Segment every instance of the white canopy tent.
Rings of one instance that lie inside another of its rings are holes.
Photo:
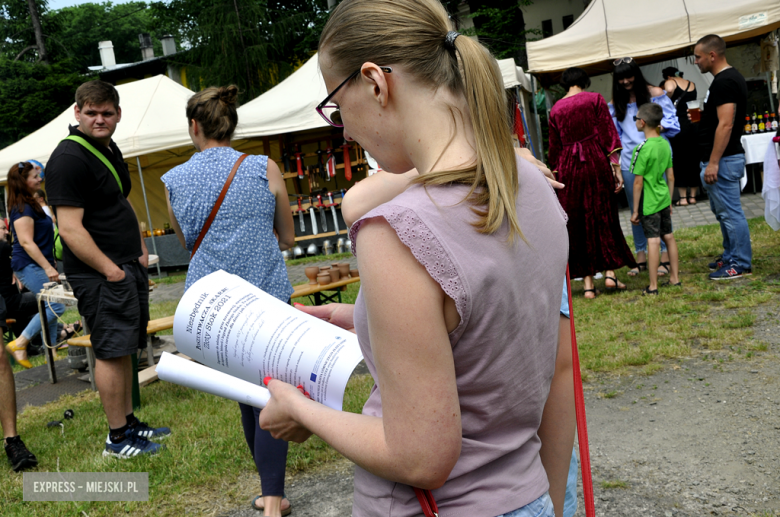
[[[150,231],[154,227],[153,220],[160,226],[168,217],[163,185],[159,178],[169,168],[185,161],[193,150],[189,135],[185,112],[186,101],[192,96],[193,92],[163,75],[117,86],[122,112],[122,118],[113,137],[129,166],[133,187],[128,198],[140,216],[144,207]],[[61,140],[68,135],[68,125],[75,125],[74,104],[45,126],[12,145],[0,150],[0,183],[5,184],[9,167],[20,161],[37,160],[46,165],[52,152]],[[148,192],[144,183],[144,172],[147,172]]]
[[[329,126],[315,110],[316,106],[326,97],[328,93],[318,65],[316,54],[289,77],[267,92],[238,109],[239,123],[234,136],[236,140],[291,133],[325,127]],[[536,125],[528,110],[530,103],[522,92],[532,93],[530,78],[517,66],[512,58],[497,61],[501,70],[505,88],[521,88],[521,100],[531,136],[535,138]]]
[[[126,159],[192,144],[188,133],[185,111],[186,102],[193,92],[163,75],[117,86],[122,110],[122,118],[113,137]],[[45,165],[51,153],[61,140],[68,135],[68,124],[77,125],[74,114],[75,103],[51,122],[18,142],[0,150],[0,183],[5,183],[7,172],[11,165],[22,160],[36,159]]]
[[[579,18],[565,31],[542,40],[528,43],[529,72],[536,74],[555,74],[574,66],[585,68],[595,73],[611,71],[613,59],[630,56],[642,63],[680,56],[706,34],[718,34],[730,43],[742,41],[762,35],[780,27],[780,0],[639,0],[630,2],[623,0],[593,0]]]

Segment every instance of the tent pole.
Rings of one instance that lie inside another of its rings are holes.
[[[137,164],[145,206],[146,211],[147,215],[147,219],[150,230],[150,236],[154,253],[154,254],[158,256],[158,261],[156,265],[158,277],[158,279],[161,278],[161,272],[159,262],[159,257],[156,246],[150,214],[144,183],[142,169],[140,162],[140,159],[137,155]]]
[[[769,95],[770,109],[771,107],[770,113],[774,113],[775,112],[773,96],[772,91],[772,72],[766,72],[767,78],[768,93]]]
[[[534,91],[532,94],[532,100],[534,107],[534,112],[536,120],[537,126],[537,142],[539,145],[539,160],[543,162],[543,142],[541,130],[541,121],[538,112],[538,108],[536,100],[536,94],[538,85],[535,76],[532,76],[533,82],[533,87]]]

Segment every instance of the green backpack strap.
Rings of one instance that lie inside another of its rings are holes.
[[[121,181],[117,172],[109,160],[99,151],[85,139],[76,135],[70,135],[63,140],[70,140],[78,143],[87,149],[99,159],[101,160],[106,167],[110,170],[118,184],[120,191],[124,195]]]

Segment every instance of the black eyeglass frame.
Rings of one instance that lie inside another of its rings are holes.
[[[334,104],[332,105],[327,105],[327,102],[331,100],[339,90],[358,75],[362,69],[362,67],[351,74],[328,95],[315,109],[320,116],[331,126],[339,128],[344,127],[343,124],[338,124],[332,121],[329,117],[324,114],[323,109],[328,108],[334,108],[339,111],[340,107]],[[378,67],[385,73],[392,73],[392,68],[385,66]]]
[[[635,115],[633,116],[633,120],[635,123],[638,119],[639,120],[645,121],[645,120],[640,118]]]

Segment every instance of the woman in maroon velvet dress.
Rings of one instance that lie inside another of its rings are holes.
[[[561,84],[568,90],[568,94],[554,105],[550,113],[549,130],[549,166],[557,175],[557,179],[566,186],[556,191],[560,202],[568,216],[568,229],[570,245],[569,264],[571,277],[584,277],[586,298],[595,298],[597,293],[594,287],[593,276],[596,272],[604,271],[606,291],[626,290],[626,285],[616,279],[614,271],[624,266],[635,267],[635,261],[621,230],[614,194],[622,189],[623,183],[618,161],[621,142],[612,120],[607,104],[601,94],[583,91],[591,84],[587,74],[579,68],[570,68],[563,73]]]

